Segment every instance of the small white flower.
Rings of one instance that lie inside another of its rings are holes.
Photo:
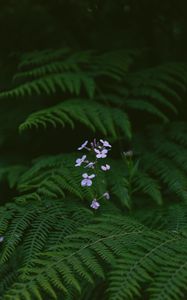
[[[2,236],[0,236],[0,242],[3,242],[4,241],[4,237]]]
[[[85,148],[88,143],[87,139],[78,149],[79,150],[81,150]]]
[[[90,207],[94,209],[98,209],[100,206],[99,202],[95,199],[94,199],[91,204]]]
[[[100,139],[100,141],[103,145],[103,147],[107,147],[111,148],[112,147],[109,143],[108,141],[103,141],[105,140]]]
[[[91,186],[92,185],[92,181],[91,178],[92,180],[95,176],[95,174],[89,175],[87,173],[83,173],[85,174],[82,174],[83,179],[84,178],[81,182],[81,186],[84,186],[82,187],[87,186]]]
[[[106,158],[107,156],[108,150],[106,149],[101,150],[101,151],[97,149],[95,149],[93,150],[97,153],[96,156],[98,158]]]
[[[107,171],[110,170],[110,165],[106,164],[105,166],[103,165],[102,164],[101,168],[103,171]]]
[[[76,166],[81,166],[81,164],[85,161],[86,157],[86,155],[83,155],[82,158],[78,158],[76,161],[76,162],[75,166],[78,167]]]

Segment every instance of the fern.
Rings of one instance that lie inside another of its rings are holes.
[[[138,145],[139,149],[136,149],[141,152],[141,165],[145,172],[151,176],[161,187],[157,189],[161,189],[162,184],[167,187],[167,193],[174,193],[179,196],[179,198],[185,201],[186,199],[186,161],[185,159],[186,155],[186,151],[185,147],[182,142],[177,142],[173,136],[172,131],[172,124],[171,124],[169,133],[167,130],[168,126],[154,126],[150,129],[145,131],[145,135],[147,139],[145,144],[145,138],[143,137],[137,136],[135,144]]]
[[[8,232],[6,232],[6,238],[4,246],[2,250],[0,261],[2,263],[4,263],[10,256],[14,251],[20,242],[21,242],[22,236],[24,232],[29,226],[34,216],[34,212],[32,206],[29,210],[29,206],[26,213],[25,209],[17,213],[10,227],[9,228]]]
[[[182,292],[179,292],[178,287],[185,281],[186,275],[184,262],[186,247],[184,243],[186,237],[178,232],[173,233],[166,231],[157,231],[151,230],[130,218],[111,215],[107,214],[96,218],[92,224],[88,225],[83,224],[76,234],[65,236],[62,244],[54,245],[46,251],[38,254],[37,258],[31,258],[30,264],[21,268],[19,277],[9,290],[4,295],[5,299],[16,297],[16,299],[26,299],[38,294],[38,298],[43,299],[43,290],[53,297],[56,297],[58,288],[62,293],[68,297],[69,291],[74,291],[75,294],[82,291],[83,282],[94,283],[94,276],[105,280],[109,277],[107,293],[109,299],[133,299],[134,295],[140,295],[142,284],[148,283],[148,290],[152,295],[150,299],[174,299],[172,298],[181,299]],[[108,275],[104,270],[109,267],[111,270]],[[149,274],[155,274],[155,282]],[[170,271],[173,265],[175,272]],[[171,280],[173,285],[172,289],[170,288]],[[179,273],[179,280],[175,279]],[[174,258],[171,264],[171,256]],[[165,273],[166,267],[169,271]],[[182,285],[185,290],[186,286]]]
[[[156,282],[152,286],[150,289],[151,293],[152,291],[152,297],[150,298],[154,300],[159,299],[168,299],[168,297],[171,299],[179,299],[184,298],[185,294],[186,286],[187,272],[186,252],[183,254],[181,253],[175,257],[175,262],[173,263],[170,261],[162,270],[158,275]]]
[[[34,92],[36,95],[40,95],[43,93],[48,95],[56,93],[59,90],[64,93],[67,91],[72,94],[79,95],[82,87],[83,86],[90,97],[92,98],[94,94],[94,88],[95,90],[94,82],[91,77],[87,76],[84,74],[79,72],[78,74],[68,72],[64,74],[60,74],[50,75],[36,79],[27,83],[24,83],[17,87],[11,90],[6,92],[1,92],[0,97],[13,97],[24,96],[26,95],[31,96]]]
[[[116,138],[117,136],[116,128],[120,130],[129,137],[131,137],[130,123],[126,114],[118,109],[115,109],[103,106],[103,105],[90,102],[90,101],[76,99],[74,100],[68,100],[54,107],[32,114],[24,123],[19,126],[21,131],[34,126],[37,127],[41,125],[45,128],[48,124],[52,124],[55,128],[58,124],[64,127],[66,123],[74,128],[74,121],[78,121],[89,127],[91,130],[95,131],[96,129],[101,131],[105,135],[109,134]]]
[[[171,110],[173,113],[178,114],[178,107],[182,101],[182,97],[186,89],[185,84],[185,78],[187,74],[186,65],[182,64],[172,64],[168,64],[157,67],[130,73],[128,76],[124,77],[123,81],[123,85],[116,84],[107,86],[107,91],[109,90],[111,92],[100,96],[100,100],[109,101],[113,103],[118,103],[121,107],[133,109],[148,112],[160,118],[166,123],[171,117],[171,115],[167,109]],[[181,69],[182,71],[184,76],[181,76]]]
[[[34,69],[19,73],[14,76],[15,79],[27,80],[9,91],[0,93],[0,97],[13,97],[29,95],[30,96],[33,94],[39,95],[44,94],[50,95],[55,93],[59,90],[63,93],[67,92],[79,96],[83,87],[90,98],[93,98],[95,90],[95,78],[104,74],[108,77],[113,77],[118,80],[123,76],[129,65],[132,61],[129,54],[122,51],[120,57],[118,52],[116,52],[98,56],[95,63],[91,56],[91,51],[77,52],[67,56],[70,51],[66,49],[60,49],[55,52],[51,51],[37,52],[34,54],[26,54],[18,67],[19,69],[24,67],[36,65]],[[92,68],[94,63],[96,68],[92,69]],[[110,64],[107,62],[112,58]],[[115,76],[119,73],[119,78]],[[123,64],[122,66],[121,60],[123,60]],[[65,56],[63,60],[63,55]]]
[[[53,250],[42,255],[41,258],[36,260],[37,268],[31,270],[27,269],[26,271],[28,274],[26,277],[25,285],[20,284],[16,284],[16,290],[13,286],[5,296],[11,298],[12,291],[14,293],[14,297],[20,298],[21,297],[26,297],[30,294],[34,294],[37,282],[47,292],[55,297],[55,292],[54,287],[58,286],[63,292],[68,291],[67,287],[80,290],[80,283],[77,278],[77,275],[79,275],[83,272],[85,279],[91,278],[86,275],[88,271],[100,277],[105,277],[101,266],[98,260],[98,255],[103,260],[108,262],[115,258],[115,253],[119,251],[119,247],[124,247],[123,244],[129,245],[130,240],[128,236],[131,236],[131,242],[142,232],[143,228],[135,222],[115,220],[111,223],[110,216],[106,217],[106,222],[108,219],[108,224],[104,223],[104,225],[102,220],[98,220],[98,224],[84,227],[81,229],[80,234],[73,236],[69,236],[66,242],[58,246],[56,250]],[[82,268],[79,270],[75,269],[73,263],[75,262],[77,268],[76,257]],[[59,287],[57,275],[63,278],[63,283]],[[116,245],[112,242],[115,237],[116,241]],[[38,266],[40,266],[40,271],[38,274]],[[125,230],[122,234],[121,227]],[[48,262],[46,266],[46,258],[48,258]],[[83,242],[82,239],[88,242]],[[25,272],[25,269],[21,270]],[[57,270],[55,272],[51,270]]]
[[[90,200],[94,198],[94,189],[82,190],[80,183],[81,178],[81,174],[79,170],[74,167],[76,156],[61,155],[57,156],[49,157],[37,160],[33,167],[28,170],[20,179],[18,186],[18,190],[23,193],[23,196],[18,197],[17,199],[23,201],[28,197],[37,197],[37,199],[42,199],[45,197],[54,199],[63,198],[65,197],[65,191],[71,193],[80,199],[82,199],[85,197]],[[30,194],[24,194],[28,192]]]
[[[27,167],[23,165],[12,165],[8,166],[2,166],[0,169],[0,181],[5,180],[8,182],[10,188],[12,188],[16,186],[19,179],[22,174],[26,171]]]
[[[1,101],[5,107],[1,114],[8,114],[10,120],[17,119],[11,125],[7,135],[4,119],[2,121],[0,182],[5,195],[4,203],[0,208],[0,300],[60,299],[74,300],[109,299],[114,300],[145,298],[151,300],[179,300],[186,299],[187,259],[187,209],[186,205],[187,193],[187,125],[184,119],[187,73],[186,63],[164,63],[160,65],[149,66],[142,57],[137,61],[142,54],[139,50],[86,51],[63,48],[64,49],[37,51],[22,56],[12,83],[8,89],[0,93]],[[84,189],[80,183],[84,169],[75,168],[75,161],[77,157],[76,153],[61,154],[61,147],[48,148],[40,142],[36,150],[38,142],[37,129],[44,128],[46,140],[57,130],[66,139],[66,125],[77,133],[80,125],[93,132],[95,136],[104,136],[112,142],[114,151],[110,160],[111,171],[102,174],[96,186]],[[89,207],[97,192],[102,193],[109,191],[110,199],[102,200],[100,210],[92,211]],[[12,115],[11,99],[16,100],[15,107],[21,107],[24,102],[30,103],[27,109],[23,107]],[[133,150],[133,157],[121,159],[118,152]],[[20,138],[12,136],[19,121]],[[32,145],[32,151],[28,156],[26,144]],[[18,151],[14,145],[19,140]],[[5,97],[9,101],[6,106]]]
[[[50,51],[45,57],[41,54],[42,60],[36,55],[36,57],[32,58],[28,61],[24,59],[23,60],[18,67],[18,69],[22,68],[29,65],[35,65],[37,66],[33,69],[26,71],[19,72],[14,76],[14,80],[32,78],[37,78],[46,75],[55,73],[59,73],[65,71],[73,71],[77,72],[81,70],[80,69],[81,65],[89,62],[91,53],[90,51],[85,52],[78,52],[74,53],[69,56],[65,56],[63,61],[61,57],[58,57],[58,50],[56,53],[56,60],[53,59],[55,59],[54,55],[54,51]],[[66,52],[66,49],[62,49],[64,50],[59,50],[59,55],[64,52]],[[37,62],[38,59],[38,64]]]
[[[180,240],[180,236],[174,236],[165,234],[155,233],[146,234],[146,235],[141,242],[139,247],[137,247],[128,254],[123,256],[117,260],[116,265],[109,276],[109,280],[111,283],[108,290],[109,295],[109,299],[133,299],[135,295],[140,296],[141,286],[145,282],[150,284],[151,287],[153,281],[150,275],[159,272],[159,269],[170,264],[170,256],[175,254],[175,250],[173,248],[173,244],[178,242]],[[168,285],[168,291],[163,291],[162,298],[159,299],[174,299],[172,298],[168,298],[170,295],[170,288]],[[173,264],[177,263],[177,259]],[[160,278],[161,281],[164,278]]]
[[[139,191],[140,192],[144,193],[144,194],[149,196],[152,199],[158,204],[161,205],[162,203],[162,195],[160,190],[160,186],[158,182],[158,181],[153,178],[152,178],[147,174],[139,170],[134,178],[134,193]]]

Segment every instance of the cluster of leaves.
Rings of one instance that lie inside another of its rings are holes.
[[[1,299],[44,299],[46,294],[55,299],[62,293],[66,299],[92,299],[93,293],[101,285],[105,286],[104,299],[132,299],[144,291],[150,295],[150,299],[181,299],[185,296],[187,273],[186,257],[187,253],[186,245],[187,211],[186,206],[175,206],[169,209],[156,212],[159,219],[155,225],[150,226],[150,218],[152,223],[155,211],[137,215],[138,221],[131,217],[125,216],[110,203],[100,216],[93,215],[92,211],[85,208],[79,203],[70,198],[68,202],[64,203],[61,198],[55,201],[47,200],[43,202],[32,203],[22,206],[11,204],[1,208],[1,229],[2,233],[6,232],[1,251],[1,283],[0,287],[1,293]],[[143,289],[145,282],[148,286],[147,292]],[[174,214],[177,220],[173,222]]]
[[[133,158],[123,154],[123,159],[116,155],[108,161],[112,169],[100,181],[99,188],[102,193],[108,190],[111,196],[110,200],[104,202],[96,213],[89,208],[89,203],[93,200],[95,186],[85,190],[80,184],[81,172],[75,167],[76,153],[49,154],[47,149],[43,156],[21,160],[15,158],[12,163],[5,155],[1,162],[0,175],[1,182],[6,182],[14,197],[13,201],[6,203],[0,210],[0,233],[2,237],[0,245],[0,299],[5,300],[56,299],[64,298],[69,300],[80,299],[106,299],[115,300],[145,298],[152,300],[180,300],[186,298],[187,262],[186,232],[187,226],[187,209],[185,204],[187,196],[187,123],[182,118],[182,111],[185,106],[183,100],[186,95],[187,67],[184,63],[169,63],[144,69],[133,63],[143,53],[135,50],[123,50],[103,53],[91,51],[73,51],[67,48],[25,54],[21,58],[16,75],[9,90],[0,93],[0,101],[39,101],[38,108],[35,104],[26,118],[21,122],[19,129],[21,137],[29,136],[27,142],[36,143],[35,136],[39,132],[60,131],[62,138],[67,132],[78,132],[79,128],[91,135],[106,137],[117,148],[117,142],[125,148],[117,149],[116,153],[126,151],[130,144],[133,151]],[[152,208],[162,204],[166,207],[159,210]]]

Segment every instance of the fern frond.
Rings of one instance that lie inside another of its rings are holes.
[[[68,237],[65,243],[58,245],[56,249],[42,254],[40,258],[33,260],[33,262],[38,266],[27,269],[26,273],[28,274],[25,279],[25,283],[16,283],[5,295],[5,299],[11,299],[13,295],[19,299],[27,299],[28,295],[33,295],[37,284],[45,291],[49,294],[55,297],[55,288],[59,287],[63,291],[70,289],[81,290],[80,281],[77,276],[83,273],[85,279],[88,279],[87,272],[94,274],[100,277],[104,277],[104,273],[99,260],[101,259],[107,262],[111,261],[124,245],[128,246],[135,241],[145,228],[136,222],[127,219],[116,217],[111,223],[111,216],[106,216],[104,223],[103,218],[98,220],[95,225],[86,226],[81,229],[79,233]],[[56,278],[56,274],[62,278],[62,283],[60,287],[58,283],[60,281]],[[81,267],[80,271],[78,270],[77,259]],[[115,238],[116,243],[112,243]],[[74,261],[76,264],[76,269],[74,266]],[[21,272],[26,270],[23,268]]]
[[[28,267],[31,260],[36,257],[39,252],[43,249],[48,237],[50,231],[57,220],[58,220],[56,215],[49,210],[47,213],[43,213],[41,209],[40,215],[33,221],[26,238],[23,243],[23,247],[24,255],[23,263],[25,267]],[[58,215],[60,215],[60,212],[58,212]]]
[[[151,295],[150,299],[153,300],[158,300],[175,299],[177,300],[184,299],[187,289],[186,285],[187,275],[187,262],[186,260],[187,256],[187,252],[182,252],[184,253],[177,254],[176,252],[174,261],[171,260],[166,263],[168,264],[164,266],[158,274],[154,282],[149,289],[151,293]]]
[[[113,100],[125,107],[126,104],[129,108],[143,110],[151,113],[156,115],[161,118],[165,121],[168,121],[168,117],[169,113],[168,109],[177,114],[178,109],[179,101],[181,102],[185,89],[185,78],[187,74],[187,69],[185,64],[176,64],[172,64],[163,65],[148,69],[142,70],[135,72],[130,72],[126,78],[125,76],[123,85],[117,84],[107,86],[107,90],[114,94],[113,96],[109,95],[109,101],[112,101],[112,97],[117,100]],[[103,97],[107,100],[107,95]]]
[[[170,191],[170,192],[174,193],[180,197],[181,199],[185,201],[187,196],[186,187],[187,189],[187,182],[185,173],[182,170],[178,169],[176,165],[172,163],[169,159],[164,158],[160,159],[160,157],[155,155],[151,155],[147,154],[146,156],[147,156],[144,160],[146,171],[147,171],[149,167],[157,177],[158,176],[163,183],[167,185]],[[148,157],[150,158],[148,159],[152,159],[152,164],[148,166],[147,163]]]
[[[184,139],[178,138],[176,140],[177,132],[171,128],[174,128],[177,123],[176,121],[172,126],[172,123],[160,126],[161,125],[156,125],[152,127],[145,131],[144,136],[136,136],[136,143],[135,147],[139,147],[138,151],[140,151],[141,155],[141,168],[147,175],[156,180],[160,187],[161,193],[163,193],[164,188],[164,195],[170,194],[170,196],[177,195],[181,200],[186,201],[187,193],[187,183],[186,178],[187,170],[186,157],[187,153],[186,146]],[[180,123],[176,128],[180,128],[185,132],[186,131],[184,123],[181,127]],[[170,128],[168,131],[168,127]],[[179,134],[180,137],[180,131]]]
[[[5,233],[3,232],[6,232],[7,226],[8,228],[9,223],[12,218],[14,214],[14,210],[10,209],[9,211],[7,208],[8,207],[1,207],[0,210],[0,233],[1,235]]]
[[[13,165],[9,166],[4,166],[0,167],[0,181],[4,180],[3,179],[7,180],[9,187],[11,188],[15,187],[21,175],[26,171],[27,167],[23,165]]]
[[[142,237],[139,246],[135,247],[130,253],[124,254],[117,260],[114,268],[111,272],[109,276],[109,280],[110,284],[108,289],[109,299],[113,300],[132,299],[136,296],[141,296],[141,287],[143,283],[149,284],[153,282],[151,275],[158,271],[161,265],[170,261],[170,256],[176,252],[172,248],[172,244],[180,240],[180,236],[175,236],[153,232],[151,233],[146,233],[146,235]],[[166,296],[164,292],[162,296]],[[163,297],[162,299],[168,299]]]
[[[133,191],[134,193],[139,191],[141,194],[141,192],[153,199],[157,204],[161,205],[163,201],[162,200],[161,188],[158,182],[158,181],[153,178],[152,178],[147,174],[142,171],[139,170],[134,177],[133,182]]]
[[[103,102],[107,102],[111,103],[120,107],[120,109],[124,108],[124,110],[129,112],[130,114],[132,109],[133,110],[134,110],[147,112],[152,114],[161,119],[162,121],[166,122],[170,121],[169,120],[165,112],[161,112],[163,111],[155,104],[154,103],[150,103],[150,101],[146,99],[136,99],[132,98],[128,99],[128,92],[127,90],[127,95],[121,95],[119,96],[115,94],[107,94],[103,96],[98,97],[97,99]],[[119,89],[121,89],[120,86]]]
[[[30,223],[34,218],[35,214],[32,205],[31,208],[28,204],[27,212],[25,209],[21,209],[15,216],[7,230],[5,236],[5,242],[4,242],[0,257],[0,262],[3,263],[9,259],[9,258],[15,250],[18,245],[21,241],[25,230],[29,227]]]
[[[74,127],[74,121],[80,122],[87,126],[92,130],[95,131],[96,129],[100,131],[105,135],[111,135],[116,138],[117,134],[116,129],[120,130],[123,133],[129,137],[131,137],[131,132],[130,123],[126,114],[122,111],[116,108],[111,108],[97,103],[79,99],[73,100],[68,100],[51,108],[46,109],[32,114],[28,118],[24,123],[20,125],[20,131],[33,127],[37,127],[41,125],[46,128],[47,124],[51,124],[54,126],[58,125],[64,126],[66,123]]]
[[[52,52],[45,57],[41,55],[42,59],[44,60],[40,60],[38,57],[38,62],[34,59],[30,59],[29,64],[34,64],[38,65],[40,61],[41,66],[37,66],[29,70],[21,72],[19,72],[14,76],[14,80],[22,79],[23,80],[31,78],[36,78],[50,74],[54,73],[60,73],[65,71],[69,71],[80,72],[81,70],[81,65],[84,64],[84,65],[89,63],[91,54],[91,51],[84,51],[80,52],[76,52],[70,55],[61,58],[57,55],[55,60],[54,53],[55,52]],[[27,63],[26,61],[21,63],[22,67],[28,65],[28,61]],[[65,51],[64,49],[64,54],[66,54]],[[62,53],[63,55],[63,51],[61,51]],[[19,64],[18,69],[20,66]]]
[[[1,92],[0,94],[0,98],[9,97],[30,96],[34,94],[37,95],[45,94],[49,95],[54,94],[59,90],[64,93],[68,92],[71,94],[79,95],[81,91],[82,87],[84,88],[90,98],[92,98],[94,94],[95,86],[94,80],[88,75],[80,72],[74,73],[67,72],[60,74],[49,75],[36,79],[32,80],[17,86],[9,91]]]
[[[134,60],[140,53],[140,51],[136,50],[118,50],[116,51],[108,52],[97,56],[93,58],[91,67],[93,68],[93,72],[98,76],[99,75],[107,75],[107,77],[110,77],[118,80],[118,81],[125,76],[130,67]]]
[[[60,155],[58,156],[53,156],[36,160],[32,167],[26,172],[23,175],[19,180],[18,189],[21,193],[24,193],[24,195],[17,198],[21,203],[27,199],[35,199],[40,200],[45,198],[56,199],[61,199],[65,197],[65,194],[69,193],[81,199],[85,199],[90,200],[94,198],[95,191],[94,187],[90,187],[90,189],[86,189],[82,188],[80,183],[82,178],[82,172],[73,165],[75,165],[76,155]]]
[[[148,112],[160,118],[162,121],[167,122],[169,121],[168,117],[159,109],[151,103],[150,103],[147,101],[136,99],[129,99],[131,100],[127,100],[124,102],[124,106],[127,106],[128,108],[143,111]]]

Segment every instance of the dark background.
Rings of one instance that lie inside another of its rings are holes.
[[[46,1],[22,0],[18,1],[14,0],[8,0],[0,2],[0,27],[1,45],[0,49],[1,59],[1,65],[5,62],[5,58],[13,59],[14,55],[18,53],[38,49],[52,48],[67,45],[77,48],[92,49],[112,49],[127,47],[131,48],[136,47],[151,48],[154,54],[154,62],[168,59],[177,60],[186,58],[187,11],[187,2],[184,0],[150,0],[94,0],[90,1],[86,0],[71,0],[67,1],[61,0]]]

